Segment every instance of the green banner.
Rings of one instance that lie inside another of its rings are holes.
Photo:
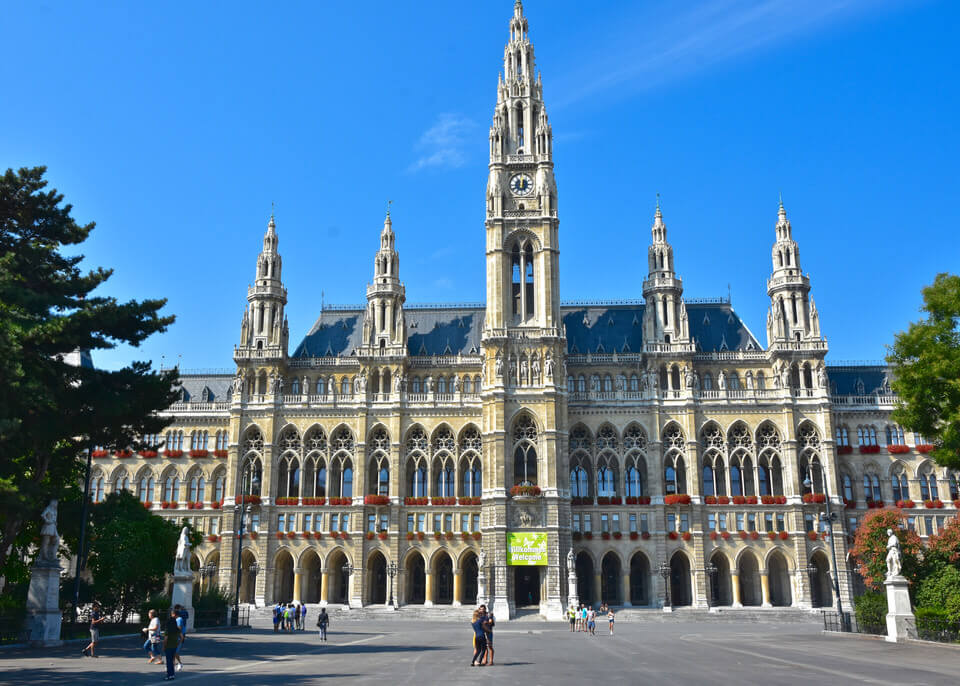
[[[506,533],[507,566],[544,566],[548,565],[547,546],[547,533],[521,533]]]

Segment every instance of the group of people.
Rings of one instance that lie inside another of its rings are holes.
[[[273,609],[273,622],[274,632],[285,631],[301,631],[305,629],[305,619],[307,611],[307,607],[299,603],[295,604],[291,603],[277,603]]]
[[[473,642],[474,652],[471,666],[488,666],[494,664],[494,652],[493,631],[495,624],[495,618],[492,612],[487,611],[486,605],[480,605],[473,613],[471,623],[474,634]]]
[[[180,655],[187,631],[187,624],[189,617],[188,611],[179,604],[170,609],[169,616],[162,625],[157,611],[152,609],[148,611],[149,624],[141,631],[147,636],[142,648],[149,654],[148,664],[166,664],[166,681],[175,679],[175,672],[182,671],[183,665]]]
[[[614,635],[614,629],[615,618],[613,610],[603,602],[596,612],[592,606],[585,606],[581,604],[575,607],[572,604],[568,610],[569,628],[569,632],[586,632],[592,635],[596,635],[596,626],[597,618],[606,615],[609,629],[609,635]]]

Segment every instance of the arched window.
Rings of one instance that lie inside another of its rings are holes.
[[[713,390],[713,381],[712,376],[708,373],[704,373],[702,382],[703,390],[708,391]]]
[[[920,468],[919,479],[921,491],[921,498],[925,501],[935,501],[939,499],[939,489],[936,475],[929,463]]]
[[[623,448],[625,456],[625,467],[626,497],[640,497],[645,495],[647,491],[646,485],[647,473],[646,457],[647,437],[643,429],[638,424],[630,424],[624,432],[623,437]]]
[[[597,470],[597,493],[598,497],[617,497],[617,485],[619,481],[619,469],[618,460],[615,454],[608,452],[598,457]]]
[[[408,431],[406,444],[407,474],[407,492],[410,497],[427,497],[427,453],[429,446],[429,441],[423,429],[418,426]]]
[[[685,494],[687,490],[685,466],[685,439],[682,431],[678,425],[671,425],[663,434],[663,445],[665,449],[664,468],[664,494]]]
[[[584,393],[586,390],[586,383],[585,378],[582,374],[577,377],[577,391],[580,393]]]
[[[169,502],[178,502],[180,494],[180,481],[178,476],[174,474],[167,477],[164,486],[164,496],[163,500]]]
[[[774,426],[765,422],[758,430],[756,436],[756,445],[758,452],[757,462],[759,495],[783,496],[782,464],[780,455],[781,445],[780,435]]]
[[[371,456],[368,469],[369,477],[369,494],[383,496],[389,496],[390,437],[386,429],[379,426],[368,439],[367,448]]]
[[[130,491],[130,479],[125,471],[121,470],[114,478],[114,491],[117,492],[123,490]]]
[[[141,477],[138,487],[138,498],[141,503],[145,503],[153,500],[155,484],[153,476],[148,473]],[[123,489],[129,489],[129,484],[128,480]]]
[[[892,494],[894,501],[909,500],[909,490],[908,481],[904,470],[902,466],[898,465],[893,468],[891,475],[891,480]]]
[[[447,391],[445,378],[443,376],[439,376],[437,380],[437,392],[444,395]]]
[[[753,467],[753,454],[754,448],[751,434],[746,425],[737,421],[728,433],[728,453],[730,457],[730,495],[735,496],[755,496],[755,491]]]
[[[342,377],[340,385],[340,394],[346,396],[351,394],[352,390],[350,381],[348,377]]]
[[[92,503],[100,503],[104,498],[105,479],[102,473],[97,471],[92,478],[90,488],[90,495]]]
[[[200,474],[196,474],[191,477],[189,484],[189,497],[188,502],[200,502],[204,501],[206,484],[204,477]]]
[[[333,454],[330,460],[330,488],[332,497],[348,498],[353,497],[353,459],[355,455],[355,440],[351,431],[345,426],[341,426],[332,435],[330,441],[330,449]]]
[[[571,470],[570,480],[571,486],[571,496],[575,498],[589,498],[589,476],[585,467],[578,463]]]
[[[804,493],[815,493],[820,494],[824,493],[824,475],[819,453],[820,447],[820,440],[815,428],[810,423],[805,423],[800,428],[798,435],[798,440],[800,447],[799,471],[802,481],[802,489]]]
[[[474,426],[470,425],[461,432],[459,441],[460,459],[460,494],[465,497],[480,497],[482,492],[482,438],[478,429]]]
[[[879,475],[869,472],[865,474],[863,479],[865,500],[869,501],[882,501],[882,498]]]
[[[514,485],[537,485],[538,475],[538,462],[537,447],[538,431],[531,417],[523,413],[515,422],[513,434],[514,446],[513,456],[514,460]]]
[[[295,376],[291,382],[290,391],[292,395],[300,395],[300,382]]]
[[[722,431],[716,424],[710,423],[701,431],[702,459],[702,465],[701,475],[703,496],[726,495],[726,487],[724,449],[724,440]]]
[[[955,501],[960,499],[960,473],[952,471],[947,473],[947,479],[950,497],[950,499]]]
[[[843,496],[846,500],[852,502],[855,500],[853,490],[851,477],[848,474],[844,473],[841,477]]]
[[[434,496],[447,498],[455,496],[454,470],[452,458],[445,454],[442,458],[435,458],[434,463],[434,473],[435,477],[434,490]]]
[[[765,376],[763,371],[758,371],[756,375],[756,385],[757,389],[761,390],[765,390],[766,388],[765,380]]]
[[[225,477],[221,474],[214,477],[214,496],[213,500],[217,502],[221,502],[224,500],[225,492]]]

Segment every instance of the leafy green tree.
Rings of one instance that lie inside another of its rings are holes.
[[[179,526],[172,521],[151,513],[130,492],[120,491],[113,493],[92,508],[91,542],[88,566],[93,579],[93,595],[107,608],[116,610],[124,615],[137,608],[151,595],[164,589],[167,574],[172,572],[179,534]],[[190,529],[191,545],[198,545],[202,539],[200,533]]]
[[[895,379],[891,385],[901,400],[891,416],[900,424],[933,440],[935,447],[931,454],[939,464],[953,468],[960,467],[960,276],[942,273],[937,275],[933,284],[923,289],[923,311],[928,314],[924,321],[911,323],[907,331],[898,333],[886,361],[894,367]]]
[[[920,567],[923,556],[923,544],[917,533],[900,527],[903,516],[901,509],[889,508],[872,510],[864,518],[856,531],[854,545],[851,552],[857,563],[859,572],[868,587],[875,590],[882,590],[887,571],[886,562],[888,536],[886,532],[888,528],[895,532],[900,542],[903,576],[912,582],[916,582],[920,574]]]
[[[15,576],[38,536],[38,515],[52,497],[78,503],[83,466],[77,456],[94,444],[117,448],[137,447],[136,437],[160,432],[167,422],[156,415],[176,399],[177,372],[153,372],[149,363],[137,362],[114,372],[69,364],[63,357],[77,350],[92,351],[127,343],[136,346],[152,334],[166,330],[174,317],[160,315],[164,300],[118,302],[115,298],[93,294],[111,276],[111,270],[99,268],[84,272],[79,268],[84,256],[64,254],[63,248],[84,243],[95,224],[79,225],[71,216],[71,207],[56,190],[45,191],[44,167],[7,170],[0,180],[0,416],[0,574]]]

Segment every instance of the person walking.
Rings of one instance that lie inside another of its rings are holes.
[[[493,631],[495,624],[495,617],[492,612],[487,612],[486,606],[480,606],[485,615],[484,626],[484,630],[486,642],[486,665],[491,666],[494,664],[494,648]]]
[[[142,648],[151,656],[148,660],[148,664],[162,664],[160,640],[160,624],[156,610],[151,609],[148,612],[149,619],[148,626],[141,631],[146,634],[146,639]]]
[[[96,654],[96,647],[99,641],[100,635],[100,625],[105,621],[105,617],[102,615],[99,603],[95,600],[90,614],[90,625],[89,629],[91,638],[90,643],[82,651],[82,655],[88,655],[91,657],[98,657]]]
[[[483,623],[485,619],[480,608],[473,612],[471,623],[474,633],[474,653],[471,661],[470,666],[483,666],[483,662],[486,650],[486,641],[484,627]]]
[[[586,621],[588,630],[591,635],[595,635],[596,618],[596,614],[592,607],[587,610]]]
[[[166,664],[166,675],[165,680],[172,680],[176,677],[174,668],[176,655],[180,642],[180,629],[177,621],[178,617],[175,609],[171,609],[164,628],[163,646]]]
[[[576,609],[571,604],[567,611],[569,622],[569,632],[575,632],[576,616]]]
[[[609,629],[609,635],[614,635],[614,624],[615,618],[613,609],[608,607],[607,617],[608,621]]]
[[[325,607],[322,607],[318,615],[317,625],[319,632],[319,637],[322,642],[327,642],[327,629],[329,622],[329,616]]]
[[[178,672],[183,669],[183,665],[181,657],[182,648],[185,640],[187,623],[186,618],[187,614],[184,610],[182,606],[178,604],[174,608],[176,615],[176,622],[180,633],[177,648],[175,653],[176,671]]]
[[[278,633],[281,619],[281,610],[279,602],[273,608],[273,621],[274,633]]]
[[[582,633],[587,631],[587,624],[588,608],[585,606],[581,606],[581,625],[580,629]]]
[[[307,612],[306,604],[302,604],[300,607],[301,616],[300,614],[301,631],[305,631],[306,624],[305,620]]]

